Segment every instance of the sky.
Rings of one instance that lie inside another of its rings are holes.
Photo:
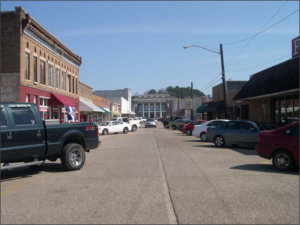
[[[221,83],[221,62],[220,55],[197,47],[182,48],[187,45],[199,45],[210,49],[219,52],[221,42],[223,47],[226,80],[249,80],[249,76],[291,58],[292,49],[291,40],[299,36],[299,10],[299,1],[209,1],[132,1],[128,2],[122,1],[11,1],[1,1],[1,11],[13,11],[15,6],[20,6],[64,44],[83,59],[79,71],[80,81],[90,86],[95,90],[110,90],[127,88],[131,89],[132,94],[143,94],[146,90],[165,88],[169,86],[188,87],[193,81],[193,86],[206,94],[211,94],[213,86]],[[295,13],[281,22],[255,37],[235,44],[230,44],[252,36],[285,18],[293,12]]]

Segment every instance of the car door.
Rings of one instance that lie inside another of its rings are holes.
[[[117,122],[116,129],[115,133],[116,132],[122,132],[123,130],[123,122]]]
[[[299,123],[291,128],[285,131],[281,136],[282,136],[280,142],[284,143],[283,144],[283,146],[286,146],[288,150],[292,153],[294,157],[296,162],[299,162]]]
[[[5,107],[1,105],[1,162],[8,162],[12,160],[13,160],[14,154],[13,137],[11,124],[6,111]]]
[[[36,111],[29,105],[9,105],[11,123],[12,125],[12,132],[14,139],[14,160],[18,161],[19,160],[26,161],[26,160],[30,161],[36,158],[39,158],[45,155],[44,128],[42,122],[39,118]]]
[[[238,139],[237,137],[239,133],[239,123],[234,121],[228,121],[221,125],[221,134],[223,135],[226,144],[238,144]]]
[[[109,132],[112,133],[118,132],[117,129],[117,124],[118,122],[117,121],[113,121],[112,123],[111,121],[111,125],[109,129]]]
[[[239,130],[238,139],[239,145],[252,146],[256,146],[258,143],[258,136],[260,131],[252,125],[250,123],[244,122],[239,122],[240,126]]]

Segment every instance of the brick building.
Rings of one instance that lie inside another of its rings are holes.
[[[101,108],[104,112],[100,114],[101,116],[101,120],[104,121],[109,121],[111,118],[112,117],[110,109],[110,101],[108,99],[104,98],[101,97],[93,94],[92,96],[93,104]]]
[[[15,7],[15,11],[9,11],[1,12],[1,102],[29,102],[36,103],[44,120],[50,119],[54,119],[58,122],[69,121],[75,122],[78,121],[79,103],[78,87],[79,77],[79,67],[82,62],[81,58],[69,49],[34,19],[21,7]]]

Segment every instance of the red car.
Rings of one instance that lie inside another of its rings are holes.
[[[191,135],[193,130],[194,130],[194,125],[200,125],[206,122],[205,120],[194,120],[189,123],[184,125],[183,129],[181,130],[184,134],[185,133],[190,136]]]
[[[256,151],[259,156],[268,159],[272,159],[273,166],[277,169],[282,171],[286,171],[291,169],[295,165],[299,165],[299,121],[280,128],[276,130],[266,131],[261,131],[259,135],[258,145],[256,147]]]

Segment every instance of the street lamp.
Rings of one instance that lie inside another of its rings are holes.
[[[223,85],[223,92],[225,104],[225,119],[229,118],[228,117],[227,112],[226,93],[225,86],[225,71],[224,66],[223,51],[222,44],[220,44],[220,52],[214,51],[210,49],[202,47],[203,46],[195,45],[191,45],[185,46],[182,48],[186,49],[190,47],[196,47],[204,49],[215,53],[220,54],[221,58],[222,73]]]

